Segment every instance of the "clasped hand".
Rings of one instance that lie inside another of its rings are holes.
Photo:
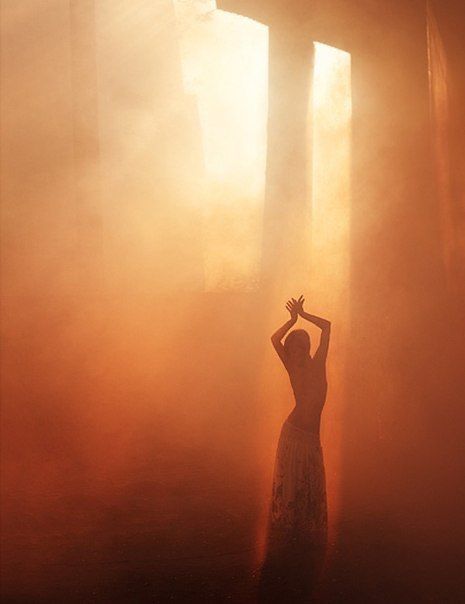
[[[299,315],[303,315],[304,311],[303,306],[305,299],[302,294],[298,300],[292,298],[286,302],[286,308],[289,312],[293,321],[296,321]]]

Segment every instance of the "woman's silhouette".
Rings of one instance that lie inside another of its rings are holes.
[[[305,312],[303,308],[304,299],[302,295],[298,300],[292,299],[287,302],[286,307],[290,314],[290,319],[272,335],[271,341],[289,375],[295,399],[295,406],[282,427],[276,455],[268,536],[267,555],[263,568],[262,579],[269,583],[270,578],[275,582],[277,572],[280,577],[279,583],[281,587],[286,580],[291,584],[288,588],[306,592],[313,587],[307,582],[315,580],[315,573],[322,560],[326,543],[327,517],[325,474],[320,437],[320,418],[327,394],[326,361],[329,344],[331,323],[326,320]],[[297,321],[299,315],[322,329],[319,347],[312,358],[310,351],[310,336],[305,330],[297,329],[290,332],[282,344],[282,340]]]

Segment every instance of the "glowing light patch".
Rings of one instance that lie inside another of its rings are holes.
[[[331,285],[341,290],[341,284],[348,276],[348,263],[350,191],[351,99],[351,58],[349,53],[320,43],[315,43],[315,52],[312,112],[313,126],[313,156],[312,227],[312,254],[319,273],[325,275],[325,282],[321,284],[324,292]]]
[[[206,290],[238,288],[252,288],[258,277],[265,181],[268,65],[268,28],[247,18],[217,10],[214,2],[179,2],[175,2],[181,38],[184,90],[196,96],[202,135],[205,169],[205,183],[203,199],[199,200],[204,214],[204,230],[203,237]]]

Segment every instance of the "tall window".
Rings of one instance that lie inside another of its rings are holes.
[[[195,1],[175,3],[181,38],[184,90],[195,96],[201,125],[205,170],[205,180],[202,194],[198,201],[204,216],[203,240],[205,283],[206,290],[233,289],[252,289],[258,278],[265,182],[268,69],[268,28],[252,20],[216,9],[216,2]]]

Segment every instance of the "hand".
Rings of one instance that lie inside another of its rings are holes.
[[[292,298],[291,300],[288,300],[286,304],[286,308],[289,312],[291,316],[291,320],[296,321],[297,321],[298,316],[299,312],[299,304],[296,300]]]
[[[303,304],[305,300],[302,294],[297,301],[293,298],[292,297],[292,302],[293,302],[298,314],[301,315],[304,313]]]

